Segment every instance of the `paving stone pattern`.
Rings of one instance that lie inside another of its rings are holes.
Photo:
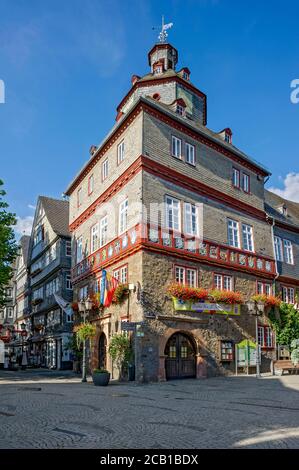
[[[107,387],[96,387],[90,382],[82,384],[79,378],[70,373],[39,371],[11,372],[0,371],[0,448],[157,448],[299,448],[299,376],[269,377],[258,379],[254,377],[218,377],[205,380],[185,380],[143,385],[131,383],[121,384],[113,382]]]

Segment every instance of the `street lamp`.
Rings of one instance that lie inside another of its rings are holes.
[[[22,361],[21,366],[22,370],[25,370],[27,365],[27,358],[24,357],[24,338],[26,335],[26,325],[23,321],[20,326],[22,331],[21,330],[22,342]]]
[[[264,309],[264,303],[259,301],[249,301],[247,304],[250,314],[255,317],[256,342],[256,377],[259,378],[261,377],[260,372],[260,365],[259,360],[260,356],[259,352],[258,333],[258,318],[263,315]]]
[[[92,308],[92,300],[88,298],[86,300],[82,299],[82,300],[78,302],[78,306],[79,314],[83,317],[84,325],[86,322],[86,318]],[[86,340],[84,340],[83,345],[83,350],[82,371],[82,382],[87,382],[86,375]]]

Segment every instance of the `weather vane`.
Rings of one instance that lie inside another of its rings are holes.
[[[161,30],[158,36],[160,43],[165,43],[168,36],[167,30],[171,28],[173,25],[173,23],[164,24],[164,15],[162,15],[162,21]],[[154,30],[159,29],[156,27],[151,28]]]

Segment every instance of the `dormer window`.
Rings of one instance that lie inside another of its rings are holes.
[[[288,210],[286,205],[284,204],[280,206],[279,205],[278,209],[284,217],[287,217],[288,213]]]
[[[176,113],[182,116],[186,115],[185,114],[185,107],[181,106],[183,105],[177,104]]]
[[[231,135],[227,133],[225,133],[225,142],[230,143],[231,143]]]
[[[186,67],[181,70],[183,79],[186,80],[188,80],[189,82],[190,78],[190,70]]]
[[[154,75],[158,75],[163,73],[164,68],[163,63],[162,61],[159,61],[153,65],[153,71]]]

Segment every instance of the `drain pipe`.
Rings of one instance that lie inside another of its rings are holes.
[[[276,282],[279,276],[275,247],[274,234],[274,232],[275,220],[273,216],[272,218],[266,211],[266,215],[267,221],[271,221],[271,232],[272,244],[275,262],[275,269],[276,273],[275,277],[273,281],[273,294],[276,295]],[[274,368],[273,360],[271,360],[271,367],[272,375],[275,375]],[[278,358],[278,350],[276,346],[276,361]],[[276,343],[276,336],[275,338],[275,345]]]
[[[271,217],[266,211],[266,218],[268,222],[272,221],[271,224],[271,230],[272,246],[274,255],[275,263],[275,272],[276,274],[273,283],[273,292],[275,296],[276,294],[276,280],[278,279],[279,275],[277,262],[275,249],[274,232],[275,221],[273,217]]]

